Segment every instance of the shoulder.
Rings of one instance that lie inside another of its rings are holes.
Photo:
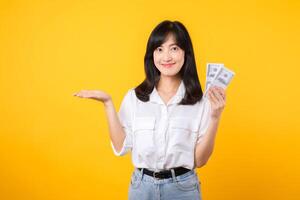
[[[135,101],[136,97],[135,92],[135,88],[132,88],[128,89],[125,93],[124,97],[124,101],[128,102],[132,102]]]
[[[136,96],[135,93],[135,88],[131,88],[127,90],[127,95],[128,95],[132,98],[134,98]]]

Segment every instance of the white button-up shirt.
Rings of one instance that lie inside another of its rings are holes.
[[[184,96],[185,92],[185,87],[182,79],[180,85],[175,95],[169,101],[166,105],[159,95],[155,87],[150,95],[149,102],[140,101],[135,94],[134,88],[128,90],[121,104],[118,114],[121,124],[124,129],[126,136],[121,151],[117,152],[111,141],[111,144],[114,154],[118,156],[124,155],[131,150],[132,154],[132,161],[135,168],[147,168],[154,171],[159,171],[176,167],[184,167],[190,169],[195,169],[194,159],[196,143],[200,143],[209,125],[211,108],[209,100],[204,96],[200,101],[193,105],[177,105]]]

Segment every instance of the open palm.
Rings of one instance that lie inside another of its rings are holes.
[[[94,100],[102,101],[104,103],[110,100],[111,96],[108,94],[102,91],[98,90],[82,90],[80,91],[73,94],[73,95],[78,97],[85,98],[96,99]]]

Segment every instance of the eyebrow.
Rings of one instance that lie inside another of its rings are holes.
[[[169,46],[177,45],[177,43],[171,43]],[[159,45],[162,46],[164,45]]]

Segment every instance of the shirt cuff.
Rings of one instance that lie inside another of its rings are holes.
[[[117,151],[114,146],[112,142],[113,141],[110,141],[111,145],[113,151],[116,156],[122,156],[126,154],[130,148],[130,146],[128,144],[128,139],[127,139],[128,137],[126,136],[122,145],[122,148],[120,152],[117,152]]]

